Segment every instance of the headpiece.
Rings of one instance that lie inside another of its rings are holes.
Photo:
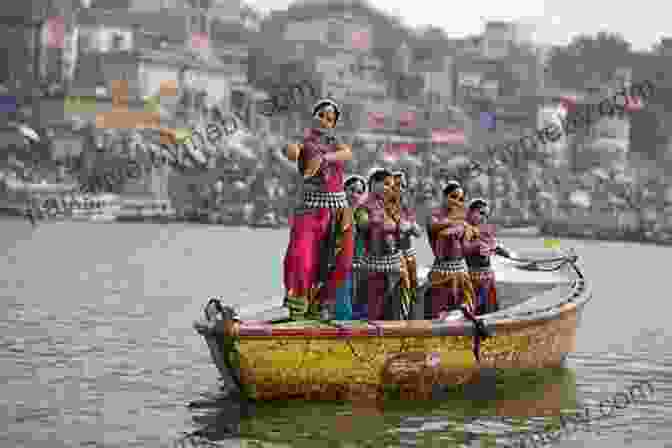
[[[336,115],[336,122],[338,122],[340,115],[340,108],[338,104],[330,99],[326,98],[320,100],[314,105],[312,114],[313,118],[317,118],[319,113],[324,110],[333,111]]]
[[[369,172],[368,183],[368,187],[370,192],[373,183],[382,181],[386,178],[392,176],[392,173],[388,169],[382,168],[375,168]]]
[[[361,183],[363,185],[365,192],[367,188],[367,180],[363,176],[355,174],[354,174],[347,177],[346,178],[344,182],[344,187],[347,188],[351,185],[357,182]]]
[[[443,190],[443,192],[444,196],[448,196],[451,193],[457,190],[462,190],[462,187],[460,183],[456,181],[452,180],[446,184]]]
[[[384,168],[379,166],[375,166],[375,167],[370,168],[366,176],[367,179],[371,178],[371,177],[375,172],[386,169]]]
[[[489,209],[489,205],[487,201],[485,199],[481,198],[475,198],[470,201],[469,200],[468,208],[473,210],[474,209],[480,209],[482,214],[489,215],[490,210]]]

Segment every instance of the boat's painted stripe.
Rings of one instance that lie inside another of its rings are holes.
[[[275,335],[270,325],[262,325],[256,326],[247,324],[240,327],[240,336],[258,336],[271,337]]]
[[[321,329],[313,328],[309,329],[305,328],[292,329],[288,328],[270,330],[265,328],[250,328],[241,326],[240,331],[240,336],[246,336],[250,337],[259,336],[281,337],[314,338],[339,338],[362,337],[367,337],[376,336],[376,331],[368,329],[351,329],[339,328]]]

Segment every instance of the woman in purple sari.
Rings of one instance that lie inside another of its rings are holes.
[[[290,240],[284,262],[284,281],[286,292],[285,302],[293,319],[312,318],[351,320],[351,278],[353,249],[352,212],[343,189],[344,162],[353,158],[350,145],[336,143],[335,138],[329,134],[335,127],[340,115],[339,107],[335,102],[325,99],[318,102],[313,110],[313,117],[319,121],[319,128],[309,129],[302,144],[289,144],[287,150],[288,159],[297,161],[302,178],[303,196],[295,211],[290,233]]]
[[[388,170],[378,169],[369,176],[369,192],[365,201],[355,210],[355,220],[358,231],[364,242],[364,256],[360,262],[365,285],[360,288],[357,301],[366,308],[360,312],[367,316],[368,320],[377,320],[388,319],[399,320],[401,311],[401,281],[405,276],[402,270],[402,253],[398,246],[400,231],[401,212],[394,190],[394,178]]]
[[[467,223],[479,228],[475,240],[464,240],[464,254],[476,298],[475,315],[481,315],[494,312],[499,310],[495,285],[495,275],[491,263],[491,257],[496,253],[498,246],[494,226],[486,223],[489,213],[488,203],[483,199],[477,198],[470,201],[467,211],[466,219]]]

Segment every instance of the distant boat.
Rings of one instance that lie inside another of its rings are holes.
[[[8,190],[13,192],[34,193],[62,193],[71,192],[77,190],[79,186],[73,183],[69,184],[61,183],[46,183],[48,182],[36,183],[25,182],[15,179],[5,178],[4,182]]]

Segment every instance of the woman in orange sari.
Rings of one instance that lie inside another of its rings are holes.
[[[313,318],[351,320],[351,280],[353,249],[352,212],[343,189],[344,179],[344,162],[353,158],[350,145],[338,144],[330,133],[335,127],[340,115],[340,109],[335,102],[325,99],[318,102],[313,110],[313,116],[319,123],[319,127],[308,130],[302,144],[290,144],[287,149],[287,157],[298,162],[298,166],[303,182],[303,197],[296,209],[290,233],[290,240],[284,262],[284,282],[286,290],[285,304],[289,307],[292,318]]]

